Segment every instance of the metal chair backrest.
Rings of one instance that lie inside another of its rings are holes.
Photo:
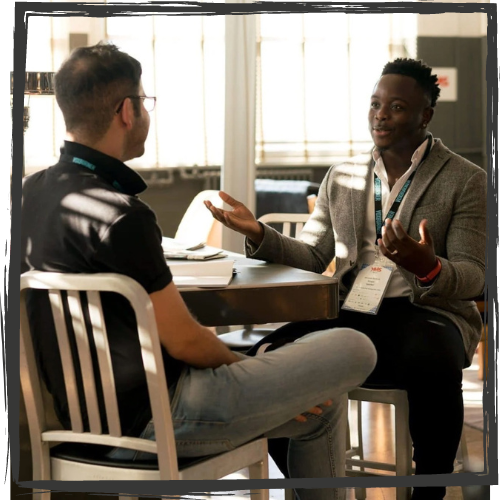
[[[68,274],[31,271],[21,275],[21,309],[20,362],[21,384],[27,412],[34,466],[34,479],[47,478],[46,472],[50,469],[49,442],[69,442],[98,444],[133,449],[157,454],[161,479],[178,479],[179,474],[167,385],[153,307],[147,292],[134,279],[118,274]],[[135,313],[153,420],[163,423],[156,428],[156,442],[122,435],[110,351],[101,303],[100,292],[112,292],[120,294],[128,300]],[[26,295],[29,289],[47,290],[54,322],[63,370],[72,430],[51,430],[47,428],[42,398],[42,389],[36,361],[26,306]],[[84,319],[83,305],[80,293],[86,294],[92,335],[96,347],[102,394],[103,394],[108,432],[103,432],[97,396],[98,392]],[[69,336],[62,304],[66,296],[77,348],[80,375],[71,353]],[[76,380],[79,375],[82,381],[90,431],[85,433]]]
[[[286,236],[297,238],[302,230],[304,225],[311,215],[307,213],[302,214],[294,213],[271,213],[261,216],[258,220],[261,222],[267,224],[283,224],[281,233]],[[294,226],[294,230],[292,233],[292,226]]]

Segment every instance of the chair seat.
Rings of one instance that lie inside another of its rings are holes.
[[[113,447],[98,445],[78,443],[64,443],[51,448],[50,454],[52,458],[98,466],[152,471],[159,470],[157,458],[137,461],[131,460],[121,460],[108,457],[107,453],[114,449]],[[215,456],[208,457],[178,458],[179,470],[185,469]]]

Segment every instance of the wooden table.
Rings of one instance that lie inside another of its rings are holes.
[[[335,318],[338,314],[338,279],[277,264],[271,264],[263,261],[246,258],[239,254],[230,254],[229,258],[236,260],[234,266],[237,271],[230,284],[224,288],[178,288],[191,313],[205,326],[224,326],[248,324],[257,324]]]

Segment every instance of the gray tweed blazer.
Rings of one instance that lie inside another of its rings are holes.
[[[437,255],[441,259],[442,269],[438,277],[430,287],[420,287],[414,275],[404,269],[400,269],[411,290],[410,300],[416,305],[432,310],[451,319],[461,331],[469,365],[481,335],[482,321],[473,298],[482,294],[485,280],[486,232],[486,194],[487,176],[484,170],[447,149],[439,139],[435,139],[433,148],[426,159],[418,168],[401,210],[400,220],[410,236],[419,241],[418,224],[426,217]],[[304,228],[299,240],[286,237],[268,226],[264,227],[264,239],[257,249],[248,239],[245,246],[247,256],[320,273],[326,269],[332,258],[336,257],[336,276],[339,280],[341,297],[345,297],[355,278],[353,271],[362,245],[367,201],[365,187],[373,179],[373,162],[371,153],[356,157],[347,162],[331,167],[322,183],[314,211]]]

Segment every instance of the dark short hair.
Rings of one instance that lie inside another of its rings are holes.
[[[135,95],[139,88],[142,71],[141,64],[131,56],[121,51],[111,43],[101,42],[95,46],[78,48],[74,50],[55,75],[55,93],[58,104],[63,114],[67,131],[84,133],[86,137],[96,141],[105,134],[110,125],[119,102],[128,95]],[[135,113],[140,114],[140,101],[133,99]]]
[[[431,107],[435,107],[435,106],[440,94],[437,75],[431,75],[432,69],[421,61],[408,58],[398,58],[391,62],[389,62],[383,67],[382,75],[393,74],[397,74],[411,77],[415,80],[429,98],[431,102]]]

